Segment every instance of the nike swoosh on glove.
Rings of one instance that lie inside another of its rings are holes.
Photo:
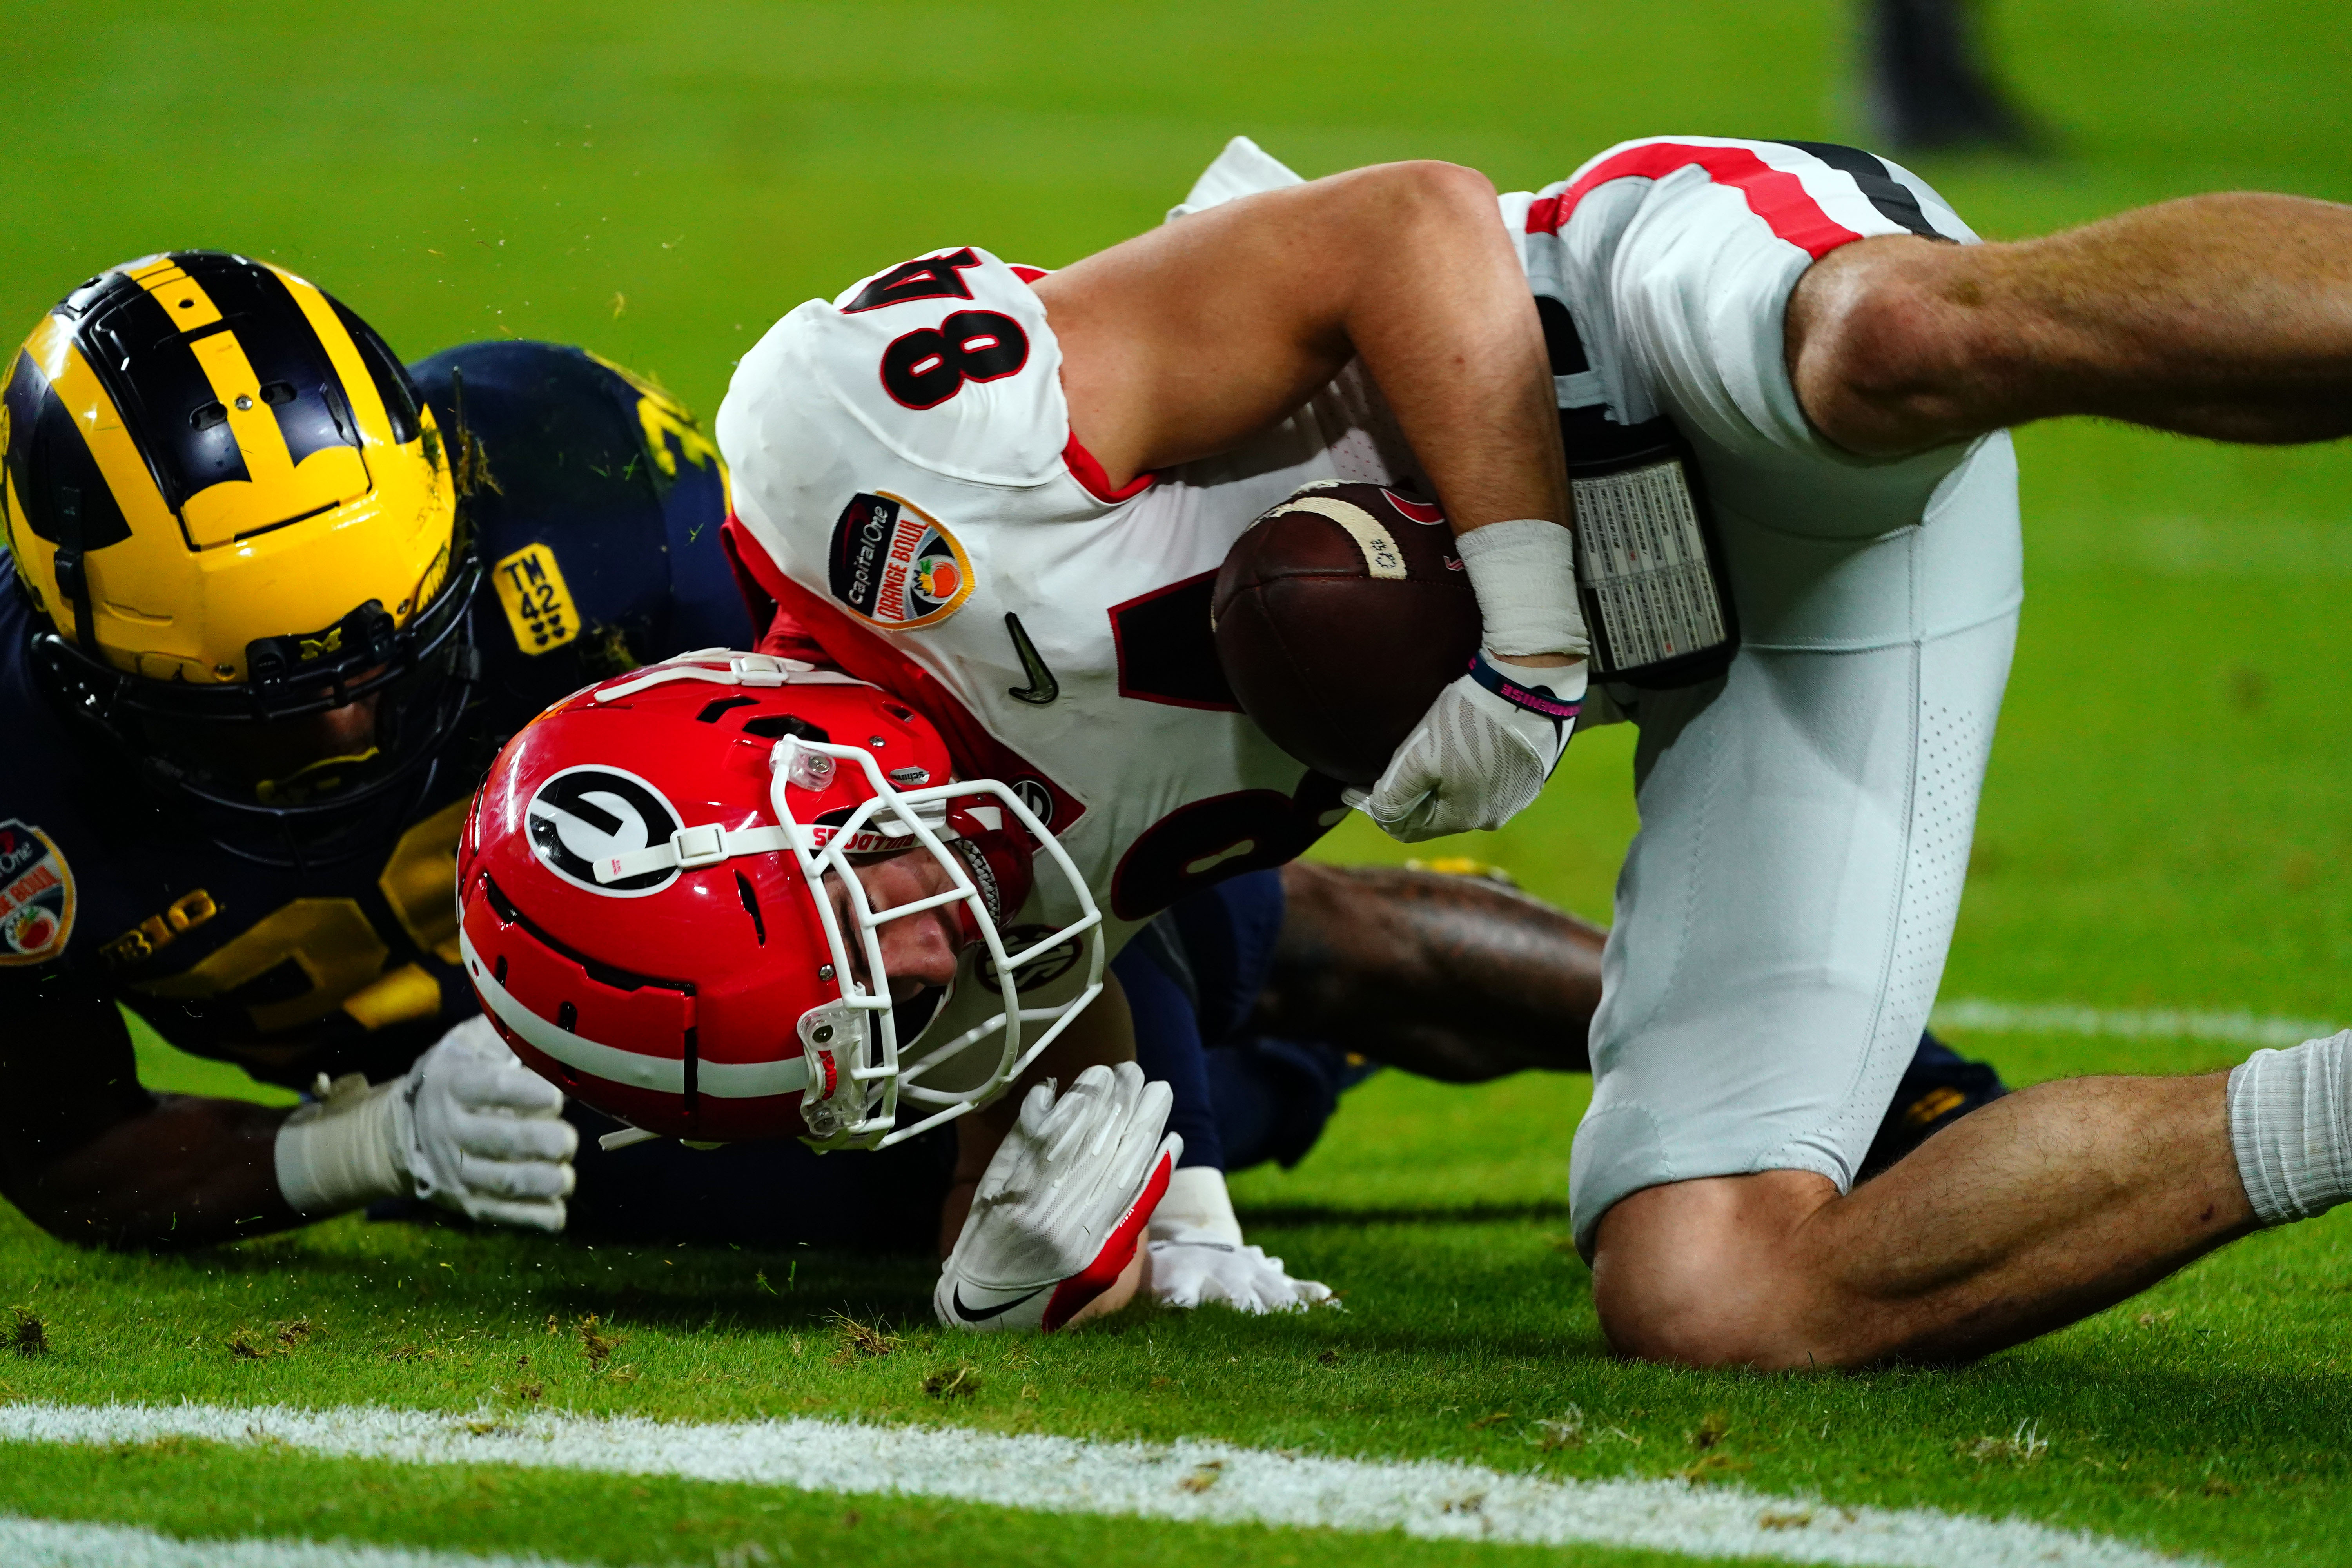
[[[478,1016],[452,1028],[415,1064],[394,1093],[394,1135],[417,1196],[479,1221],[559,1232],[567,1221],[565,1199],[573,1189],[577,1131],[561,1117],[564,1096],[556,1087],[523,1066],[486,1019]]]
[[[1536,799],[1568,743],[1588,683],[1586,662],[1554,668],[1498,667],[1483,649],[1467,673],[1447,686],[1392,757],[1370,791],[1347,790],[1344,801],[1361,810],[1394,839],[1414,842],[1470,830],[1498,828]]]
[[[1165,1082],[1147,1081],[1139,1066],[1089,1067],[1058,1097],[1050,1084],[1034,1087],[983,1175],[964,1226],[941,1272],[933,1300],[942,1325],[973,1330],[1034,1329],[1054,1332],[1116,1281],[1131,1259],[1183,1147],[1181,1135],[1162,1132],[1173,1097]]]
[[[1146,1285],[1156,1299],[1171,1307],[1189,1309],[1214,1303],[1251,1314],[1298,1311],[1325,1303],[1339,1305],[1330,1289],[1319,1282],[1289,1278],[1282,1258],[1266,1255],[1260,1247],[1226,1241],[1213,1232],[1189,1227],[1149,1242]]]

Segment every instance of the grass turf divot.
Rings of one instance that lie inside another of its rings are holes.
[[[805,1419],[698,1425],[543,1414],[477,1420],[375,1406],[309,1413],[278,1407],[64,1405],[28,1402],[0,1407],[0,1441],[95,1446],[192,1439],[231,1446],[269,1444],[320,1455],[434,1464],[486,1464],[757,1484],[826,1492],[877,1491],[1058,1513],[1108,1514],[1205,1523],[1253,1523],[1505,1543],[1610,1546],[1898,1568],[2150,1568],[2184,1560],[2079,1531],[1922,1510],[1843,1509],[1733,1488],[1655,1480],[1555,1481],[1454,1462],[1346,1460],[1192,1440],[1162,1445]]]

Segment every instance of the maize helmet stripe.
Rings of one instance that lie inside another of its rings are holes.
[[[293,463],[299,465],[320,449],[362,447],[365,399],[351,392],[348,365],[334,352],[342,333],[320,327],[306,305],[299,315],[289,305],[301,305],[300,291],[291,288],[289,276],[261,265],[239,264],[227,258],[190,258],[186,264],[210,285],[211,296],[233,320],[240,343],[266,391],[278,389],[265,400],[272,407]]]
[[[377,392],[385,407],[394,443],[403,447],[418,439],[432,419],[408,374],[386,343],[347,307],[331,296],[324,296],[361,352]]]
[[[180,266],[175,258],[166,256],[152,265],[133,270],[129,274],[149,295],[165,307],[176,330],[186,334],[221,321],[222,313],[201,285]]]
[[[39,504],[60,482],[79,488],[79,548],[94,551],[120,542],[142,526],[175,527],[171,510],[101,377],[72,341],[67,325],[53,317],[46,319],[26,344],[10,384],[12,448],[22,451],[24,469],[17,475],[20,498],[29,502],[26,519],[30,532],[54,544],[73,543],[66,536],[73,531],[59,508]],[[31,472],[37,435],[70,427],[73,438],[51,440],[41,455],[68,470],[45,483]],[[34,406],[19,409],[18,397]]]
[[[192,498],[218,483],[249,479],[247,462],[202,363],[163,302],[148,294],[120,292],[92,314],[77,318],[54,312],[34,336],[37,343],[46,335],[73,342],[102,382],[168,510],[179,513]]]
[[[397,437],[382,392],[365,357],[324,292],[299,277],[273,268],[269,269],[292,298],[323,346],[354,415],[366,446],[404,446]]]

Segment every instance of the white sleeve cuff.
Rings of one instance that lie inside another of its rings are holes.
[[[387,1197],[408,1195],[414,1191],[406,1163],[401,1158],[397,1111],[405,1077],[371,1088],[356,1073],[328,1086],[322,1074],[318,1098],[298,1108],[281,1126],[275,1143],[275,1172],[281,1196],[297,1214],[311,1218],[325,1217]]]
[[[1243,1242],[1243,1233],[1234,1214],[1223,1173],[1213,1166],[1200,1165],[1176,1169],[1149,1226],[1149,1239],[1166,1239],[1180,1231],[1208,1232],[1211,1238],[1237,1246]]]

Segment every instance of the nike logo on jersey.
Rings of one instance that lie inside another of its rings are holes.
[[[952,1291],[952,1308],[961,1321],[974,1323],[992,1321],[1041,1294],[1051,1287],[1042,1286],[987,1307],[976,1307],[965,1300],[962,1285],[959,1283]]]
[[[1054,702],[1059,695],[1058,680],[1037,651],[1015,614],[1008,613],[1005,616],[1006,626],[1028,680],[1027,686],[1008,688],[1008,694],[1017,700],[1041,707]]]

